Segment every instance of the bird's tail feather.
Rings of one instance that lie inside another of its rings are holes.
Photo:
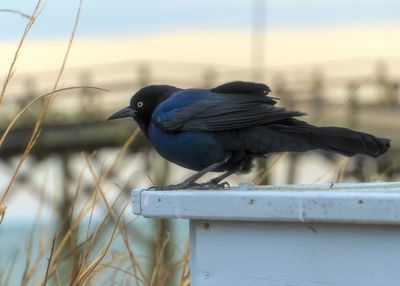
[[[361,132],[350,130],[345,128],[333,127],[318,127],[316,133],[316,135],[321,143],[321,149],[326,149],[322,147],[326,147],[328,150],[332,150],[343,154],[348,156],[352,156],[356,154],[366,154],[371,156],[376,157],[386,152],[390,145],[390,140],[383,138],[379,138],[369,134]]]
[[[376,137],[370,134],[351,130],[346,128],[334,127],[318,127],[308,124],[292,128],[289,127],[280,129],[280,132],[285,133],[295,140],[301,139],[303,141],[305,149],[320,149],[328,151],[334,151],[348,156],[352,156],[356,154],[365,154],[376,157],[386,152],[390,146],[390,140],[388,139]]]

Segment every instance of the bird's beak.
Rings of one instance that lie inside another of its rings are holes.
[[[107,120],[111,120],[119,118],[130,117],[136,116],[135,115],[136,111],[134,110],[129,106],[118,111],[110,116]]]

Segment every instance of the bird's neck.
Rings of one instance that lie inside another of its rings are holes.
[[[146,136],[147,138],[148,136],[148,131],[150,123],[151,122],[138,122],[138,124],[141,129]]]

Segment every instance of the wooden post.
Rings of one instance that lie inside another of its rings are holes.
[[[313,112],[313,122],[317,122],[322,118],[324,105],[324,99],[322,94],[323,92],[323,75],[321,70],[317,68],[316,67],[312,73],[311,84],[311,105]]]
[[[167,276],[163,275],[172,256],[173,252],[171,248],[171,227],[169,219],[159,218],[161,219],[156,219],[154,226],[154,238],[152,246],[153,254],[151,265],[151,273],[155,275],[154,285],[166,285]],[[154,152],[147,158],[152,161],[151,165],[149,161],[147,165],[149,169],[147,173],[151,175],[154,185],[167,185],[170,171],[170,166],[168,161],[162,158]]]
[[[390,82],[388,70],[386,62],[382,61],[378,61],[376,64],[376,82],[378,89],[378,98],[381,98],[383,104],[387,105],[391,105],[397,99],[393,98],[393,94],[391,91],[391,82]]]
[[[263,82],[265,77],[265,48],[266,36],[265,32],[266,16],[266,0],[252,0],[252,8],[251,12],[252,24],[251,52],[251,77],[253,81],[258,82]],[[268,158],[256,158],[256,165],[259,171],[263,170],[267,170],[268,166]],[[262,176],[262,180],[259,184],[269,184],[269,176]]]
[[[24,108],[26,105],[38,95],[36,78],[32,76],[30,76],[25,79],[24,85],[24,89],[25,88],[23,96],[21,98],[17,99],[17,103],[20,109]],[[23,120],[25,120],[27,124],[31,125],[32,121],[37,117],[41,110],[43,105],[43,99],[39,101],[41,102],[30,107],[26,112],[24,117],[23,115]]]
[[[400,101],[399,94],[400,86],[399,82],[394,82],[390,84],[390,90],[391,106],[398,106],[399,104],[399,99]]]
[[[266,0],[252,0],[252,12],[251,10],[252,24],[251,61],[251,75],[253,80],[256,81],[262,82],[264,78],[265,74],[265,59],[266,37],[265,29],[266,23]]]
[[[359,110],[358,105],[357,94],[356,94],[358,86],[354,81],[350,81],[347,85],[348,93],[348,102],[346,106],[347,108],[347,127],[352,128],[356,128],[358,127],[357,120],[357,114]]]
[[[283,74],[277,73],[274,78],[274,95],[280,99],[280,105],[284,106],[290,110],[295,110],[294,98],[287,88],[287,83],[285,78]],[[288,184],[294,184],[295,182],[296,171],[298,163],[298,153],[289,153],[288,156],[289,163],[286,182]]]
[[[210,67],[210,68],[205,69],[204,73],[203,74],[203,87],[207,89],[214,87],[216,80],[217,74],[215,70],[215,69]]]
[[[149,64],[145,63],[142,63],[138,66],[137,71],[137,83],[140,88],[146,86],[150,83],[151,74],[151,70]]]
[[[59,220],[57,232],[57,245],[61,242],[64,237],[67,237],[67,233],[73,229],[73,221],[71,209],[73,208],[73,197],[69,189],[69,183],[71,180],[71,171],[68,165],[70,156],[71,155],[67,152],[60,154],[60,161],[61,168],[64,174],[63,178],[62,187],[62,198],[57,208],[58,212]],[[72,232],[72,233],[69,237],[65,247],[63,249],[63,256],[67,257],[62,268],[62,270],[59,274],[61,278],[61,283],[66,283],[75,272],[78,266],[78,260],[81,253],[76,250],[80,248],[77,245],[77,240],[78,230]]]
[[[85,118],[81,118],[86,121],[90,121],[94,119],[101,111],[103,106],[99,98],[95,98],[96,92],[92,89],[84,88],[79,90],[80,94],[80,100],[81,104],[79,106],[81,110],[80,115]],[[92,85],[93,80],[92,78],[92,74],[89,70],[85,70],[81,72],[79,79],[80,84],[84,86],[88,86]]]

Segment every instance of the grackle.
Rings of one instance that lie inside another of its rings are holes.
[[[277,98],[266,96],[271,91],[266,84],[238,81],[234,81],[209,89],[183,89],[167,85],[151,85],[138,90],[131,99],[130,105],[111,115],[108,119],[133,117],[159,154],[169,161],[189,169],[199,171],[180,184],[156,188],[167,189],[200,188],[222,188],[228,183],[219,183],[233,173],[247,173],[251,171],[253,158],[274,152],[302,152],[314,149],[320,149],[350,156],[357,154],[365,154],[376,157],[386,152],[390,145],[390,139],[378,138],[369,134],[338,127],[317,127],[295,118],[305,114],[275,106]],[[221,175],[205,183],[195,183],[199,178],[209,171],[226,172]]]

